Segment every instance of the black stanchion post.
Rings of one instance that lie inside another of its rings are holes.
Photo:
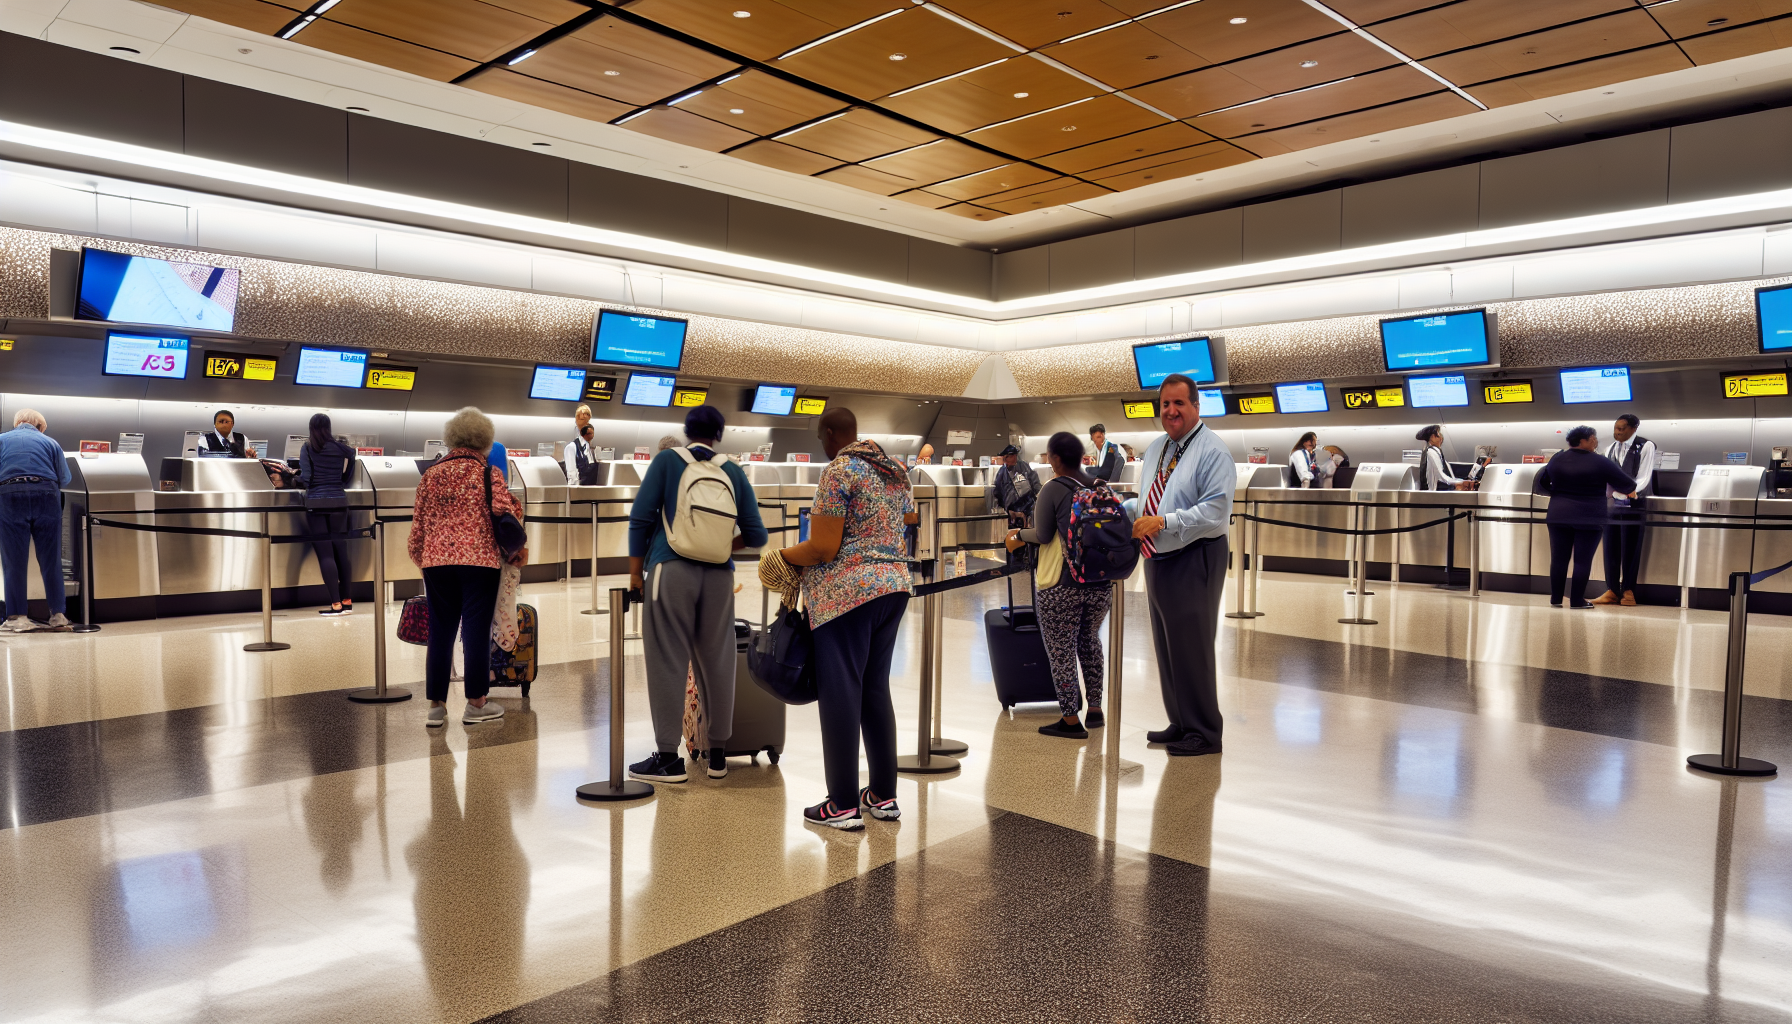
[[[610,631],[609,713],[610,723],[609,757],[610,775],[608,780],[581,785],[576,791],[579,798],[596,801],[620,801],[637,799],[652,795],[655,788],[640,781],[627,779],[624,766],[625,616],[631,600],[630,592],[622,588],[612,588],[609,593]]]
[[[72,632],[85,633],[99,631],[100,627],[93,623],[92,591],[94,578],[93,561],[93,550],[91,530],[91,519],[84,507],[80,518],[81,528],[81,551],[82,573],[78,582],[81,590],[82,614],[82,621],[72,627]]]
[[[1687,757],[1689,767],[1722,775],[1749,776],[1765,776],[1777,773],[1777,766],[1771,762],[1740,756],[1741,721],[1746,643],[1747,608],[1750,580],[1748,572],[1735,572],[1730,575],[1730,613],[1722,731],[1722,752],[1718,754],[1698,754]]]
[[[934,607],[940,596],[930,593],[923,597],[921,670],[917,754],[898,756],[897,771],[914,774],[940,774],[958,770],[959,762],[951,756],[934,754],[930,735],[934,686],[933,649],[938,640]]]
[[[272,635],[272,606],[271,591],[272,567],[272,545],[268,513],[261,513],[263,560],[263,581],[261,590],[263,629],[263,640],[245,645],[243,649],[247,652],[265,652],[291,649],[291,645],[274,641]]]
[[[376,511],[373,538],[375,546],[373,565],[375,594],[374,601],[374,687],[349,691],[348,699],[356,703],[375,704],[395,703],[410,699],[412,695],[408,689],[387,687],[386,608],[384,523],[378,520]]]

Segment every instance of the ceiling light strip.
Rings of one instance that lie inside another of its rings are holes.
[[[891,93],[885,98],[894,98],[902,96],[998,65],[1014,58],[1010,57],[1004,57],[989,62],[985,64],[954,73]]]
[[[1023,115],[979,128],[968,134],[984,131],[1014,123],[1034,117],[1040,116],[1088,102],[1096,97],[1085,97],[1080,99],[1043,110]]]
[[[780,140],[808,129],[843,116],[850,112],[852,108],[846,109],[797,126],[775,135],[771,136],[771,140]]]
[[[898,8],[875,16],[799,46],[780,55],[773,60],[780,61],[796,55],[815,47],[839,38],[901,13],[908,8]]]
[[[1487,106],[1455,84],[1359,26],[1349,19],[1335,11],[1320,0],[1303,0],[1308,6],[1326,15],[1347,28],[1355,34],[1441,84],[1482,111],[1487,110]]]
[[[1345,78],[1259,98],[1230,106],[1209,111],[1196,115],[1196,117],[1204,117],[1236,110],[1282,98],[1312,91],[1354,80],[1358,76],[1351,76]]]
[[[696,97],[704,92],[704,89],[695,89],[680,95],[666,102],[666,106],[675,106],[682,102]]]
[[[930,2],[922,2],[917,5],[949,21],[957,24],[989,39],[1014,50],[1018,53],[1025,53],[1030,49],[957,14]]]
[[[625,124],[632,120],[644,115],[652,110],[653,106],[647,106],[636,110],[613,121],[609,124],[620,126]]]
[[[1180,0],[1180,2],[1173,3],[1161,8],[1136,16],[1132,20],[1137,22],[1200,2],[1200,0]]]
[[[1130,24],[1136,23],[1148,18],[1200,2],[1200,0],[1181,0],[1179,2],[1130,18],[1081,33],[1056,41],[1053,45],[1060,45],[1086,38]]]

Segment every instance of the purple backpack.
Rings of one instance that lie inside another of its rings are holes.
[[[1097,480],[1093,486],[1081,487],[1072,494],[1069,525],[1064,540],[1065,570],[1075,582],[1084,584],[1125,580],[1133,574],[1139,555],[1139,546],[1132,536],[1132,521],[1119,499],[1103,480]]]

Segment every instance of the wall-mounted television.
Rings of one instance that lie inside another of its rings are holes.
[[[368,357],[367,350],[305,346],[301,348],[294,380],[295,384],[304,385],[350,388],[359,388],[363,386]]]
[[[1758,344],[1762,352],[1784,351],[1792,348],[1792,284],[1755,289],[1758,331]]]
[[[1569,404],[1612,402],[1628,402],[1633,399],[1628,366],[1604,366],[1562,370],[1559,375],[1563,402]]]
[[[1224,393],[1220,388],[1198,390],[1198,415],[1203,419],[1221,417],[1226,416],[1226,405]]]
[[[1442,375],[1438,376],[1413,376],[1407,382],[1413,408],[1463,407],[1469,404],[1467,377],[1460,375]]]
[[[190,346],[188,338],[134,333],[112,332],[108,334],[102,373],[106,375],[121,375],[183,380],[187,373]]]
[[[1324,412],[1330,411],[1324,384],[1318,381],[1309,381],[1274,385],[1274,392],[1279,413],[1288,414]]]
[[[1497,365],[1497,349],[1494,344],[1493,319],[1484,308],[1457,312],[1397,318],[1381,321],[1379,326],[1387,372],[1421,371]]]
[[[233,330],[240,274],[236,269],[164,260],[84,247],[77,292],[77,319],[226,332]]]
[[[587,373],[585,369],[545,365],[538,365],[534,368],[529,395],[531,399],[563,401],[580,401],[583,397]]]
[[[686,320],[601,309],[594,322],[591,362],[673,371],[681,369],[683,349],[688,325]]]
[[[1134,345],[1132,351],[1136,376],[1141,390],[1156,390],[1170,374],[1181,373],[1192,378],[1198,383],[1210,383],[1223,380],[1225,368],[1223,342],[1208,336]]]
[[[631,405],[666,408],[670,406],[676,386],[676,377],[650,374],[635,373],[630,375],[623,397],[624,405]]]
[[[750,411],[757,414],[782,416],[791,415],[795,401],[797,388],[793,385],[787,385],[760,383],[756,388]]]

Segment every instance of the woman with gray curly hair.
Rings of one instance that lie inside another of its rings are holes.
[[[418,486],[408,550],[411,558],[422,570],[429,606],[429,635],[426,663],[426,690],[430,705],[426,724],[431,727],[444,726],[454,639],[458,632],[463,641],[464,687],[468,701],[462,720],[465,725],[501,719],[504,707],[487,700],[491,625],[498,596],[502,561],[493,530],[492,516],[508,512],[522,522],[523,513],[498,471],[487,463],[494,436],[493,421],[474,406],[458,410],[444,428],[443,438],[450,451],[424,474]],[[509,561],[516,566],[527,560],[526,547]]]

